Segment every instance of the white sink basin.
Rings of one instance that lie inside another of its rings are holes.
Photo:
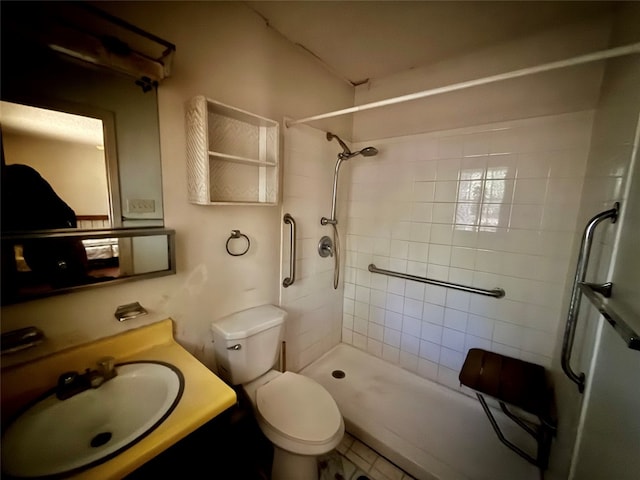
[[[160,425],[177,405],[182,394],[184,381],[181,373],[173,367],[165,364],[152,362],[136,362],[116,366],[118,375],[98,388],[85,391],[65,400],[58,400],[54,392],[37,402],[13,421],[2,436],[2,472],[18,477],[35,477],[65,473],[93,466],[109,459],[128,448]]]

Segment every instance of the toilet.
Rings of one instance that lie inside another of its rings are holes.
[[[273,369],[277,359],[287,312],[273,305],[263,305],[229,315],[211,324],[219,376],[230,385],[241,385],[250,400],[258,424],[267,439],[274,445],[272,480],[318,480],[317,457],[332,450],[340,443],[345,430],[342,416],[334,400],[326,389],[310,378],[288,371],[283,373]]]

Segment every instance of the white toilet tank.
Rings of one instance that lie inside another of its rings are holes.
[[[216,360],[219,374],[226,382],[232,385],[238,385],[254,380],[272,368],[277,360],[279,349],[283,334],[283,325],[287,314],[284,310],[272,305],[263,305],[232,314],[218,320],[211,325],[213,336]]]

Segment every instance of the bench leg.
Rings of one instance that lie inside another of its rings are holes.
[[[496,434],[499,440],[510,449],[529,462],[543,470],[547,469],[550,451],[551,441],[553,434],[553,429],[547,426],[545,422],[541,422],[538,428],[534,429],[509,411],[504,403],[500,402],[501,407],[504,413],[513,421],[536,439],[537,445],[537,458],[535,458],[511,442],[505,437],[493,415],[482,394],[476,392],[476,395]]]

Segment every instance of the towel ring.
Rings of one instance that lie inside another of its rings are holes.
[[[247,235],[240,232],[240,230],[232,230],[230,236],[226,242],[226,250],[229,255],[234,256],[241,256],[245,254],[249,251],[250,247],[250,240]],[[244,237],[247,243],[246,248],[240,253],[232,253],[229,248],[229,242],[233,239],[237,239],[241,237]]]

